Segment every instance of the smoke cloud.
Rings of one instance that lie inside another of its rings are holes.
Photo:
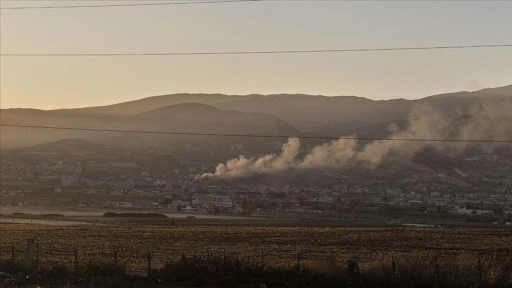
[[[225,179],[266,174],[276,174],[291,170],[321,168],[341,168],[356,165],[373,169],[389,157],[411,157],[420,150],[428,146],[451,153],[456,153],[461,151],[469,145],[479,145],[469,142],[402,141],[376,140],[362,146],[356,139],[341,139],[322,144],[314,147],[304,156],[299,158],[300,142],[298,138],[290,138],[287,143],[283,144],[280,154],[270,154],[259,157],[246,158],[242,155],[225,163],[218,164],[214,173],[207,173],[197,176],[197,179],[214,178],[221,178]],[[512,140],[512,101],[482,101],[478,106],[471,109],[459,109],[455,112],[444,112],[437,108],[424,104],[414,107],[409,114],[407,127],[401,130],[395,125],[391,125],[389,139],[455,139],[470,140],[475,139],[498,140]],[[487,144],[479,144],[485,148],[494,148],[495,145]]]
[[[290,138],[287,143],[283,144],[281,154],[278,155],[274,154],[268,154],[258,158],[253,157],[251,158],[247,158],[242,155],[237,158],[228,160],[225,164],[221,163],[217,165],[215,173],[206,173],[198,176],[199,178],[216,177],[228,178],[249,176],[257,174],[273,174],[281,172],[297,165],[297,158],[300,146],[300,142],[298,138]]]

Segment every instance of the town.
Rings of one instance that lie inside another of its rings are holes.
[[[493,163],[495,169],[506,171],[500,178],[480,178],[477,186],[454,185],[448,181],[432,181],[432,179],[457,179],[443,173],[436,173],[419,179],[413,177],[400,179],[378,176],[346,176],[342,179],[333,172],[324,172],[323,181],[310,181],[306,183],[287,183],[257,179],[230,181],[196,181],[195,176],[201,171],[193,167],[209,168],[204,164],[183,162],[167,174],[150,173],[138,164],[129,162],[71,161],[23,161],[1,160],[1,206],[6,207],[44,207],[52,209],[63,209],[145,211],[170,213],[257,216],[267,215],[292,216],[311,215],[315,217],[379,219],[389,224],[400,224],[408,222],[409,218],[422,219],[424,223],[440,223],[439,219],[462,222],[474,222],[498,225],[510,225],[512,221],[512,179],[506,178],[511,161],[498,156],[467,156],[463,161],[478,164]],[[451,171],[458,177],[467,177],[464,171],[455,168]]]

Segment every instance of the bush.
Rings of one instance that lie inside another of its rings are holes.
[[[12,274],[16,274],[21,272],[25,269],[24,268],[19,262],[13,261],[9,259],[10,260],[1,260],[0,263],[0,271]]]
[[[176,283],[184,283],[190,285],[218,285],[224,287],[237,287],[241,285],[248,285],[258,283],[264,283],[268,286],[291,287],[337,287],[341,282],[340,273],[324,273],[313,271],[309,269],[300,269],[296,267],[289,268],[264,266],[258,262],[252,262],[239,257],[223,256],[213,256],[203,257],[193,256],[189,257],[182,255],[181,259],[176,262],[167,262],[164,267],[159,273],[162,278],[169,282]]]

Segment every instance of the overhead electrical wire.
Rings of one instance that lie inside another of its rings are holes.
[[[293,138],[308,139],[331,140],[348,140],[371,141],[393,141],[416,142],[452,142],[475,143],[512,143],[512,140],[475,139],[437,139],[415,138],[389,138],[367,137],[351,137],[353,136],[343,137],[311,136],[305,135],[306,136],[294,135],[269,135],[247,134],[212,133],[183,132],[161,131],[133,130],[108,129],[92,128],[67,127],[55,126],[31,125],[6,124],[1,123],[0,126],[3,127],[29,128],[42,129],[69,130],[78,131],[101,132],[127,133],[148,134],[172,135],[195,136],[207,136],[230,137],[257,138]]]
[[[140,3],[132,3],[112,4],[72,5],[58,5],[36,6],[22,6],[4,7],[0,7],[1,10],[21,10],[44,9],[65,9],[88,8],[97,8],[120,7],[131,7],[154,6],[160,6],[181,5],[204,4],[236,3],[245,2],[268,2],[268,0],[204,0],[202,1],[193,1],[171,2],[162,2]]]
[[[221,51],[217,52],[213,51],[191,52],[159,52],[137,53],[2,53],[0,56],[5,57],[108,57],[131,56],[188,56],[211,55],[237,55],[260,54],[289,54],[312,53],[330,53],[353,52],[365,52],[388,51],[426,50],[457,49],[491,48],[497,48],[512,47],[512,44],[485,44],[481,45],[465,45],[443,46],[404,47],[378,48],[366,48],[344,49],[323,49],[301,50],[270,50],[248,51]]]
[[[290,2],[346,2],[351,0],[203,0],[179,1],[159,0],[43,0],[41,1],[54,2],[52,1],[62,2],[132,2],[132,3],[114,4],[104,4],[82,5],[57,5],[35,6],[24,6],[4,7],[0,9],[5,10],[19,10],[42,9],[62,9],[85,8],[97,8],[120,7],[156,6],[180,5],[195,4],[205,4],[251,2]],[[0,0],[0,2],[21,2],[26,1],[30,2],[38,0]],[[133,3],[133,2],[140,2],[138,3]]]
[[[109,2],[168,2],[172,1],[177,2],[185,2],[202,1],[200,0],[0,0],[0,3],[5,2],[58,2]],[[274,0],[277,1],[281,1],[279,0]],[[300,1],[302,0],[297,0]],[[338,0],[333,0],[336,1]]]
[[[93,3],[97,2],[101,3],[101,2],[105,3],[112,2],[142,2],[140,3],[158,2],[201,2],[206,0],[0,0],[0,3],[4,3],[29,2],[43,3],[48,2],[64,2],[71,3],[75,2]],[[305,2],[314,1],[349,1],[347,0],[260,0],[263,1],[274,1],[278,2],[283,1],[307,1]],[[223,1],[221,0],[210,0],[213,1]],[[36,6],[29,6],[32,7],[38,7]]]
[[[170,1],[177,2],[187,2],[202,1],[200,0],[0,0],[0,4],[2,2],[172,2]],[[260,0],[266,2],[349,2],[354,0]],[[370,1],[372,0],[367,0]]]

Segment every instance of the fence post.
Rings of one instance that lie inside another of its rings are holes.
[[[360,280],[359,275],[360,277],[360,272],[358,264],[355,260],[354,260],[349,259],[347,263],[347,272],[348,276],[347,283],[347,287],[351,288],[354,287],[360,287]]]
[[[39,243],[36,243],[36,269],[39,269],[39,261],[40,257],[39,259],[40,255],[39,248]]]
[[[150,277],[151,275],[151,268],[152,254],[153,253],[149,252],[147,254],[147,277]]]
[[[435,259],[434,268],[434,276],[433,274],[434,282],[434,288],[437,288],[438,284],[440,268],[439,265],[438,258],[436,255]]]
[[[74,248],[74,270],[77,275],[79,271],[79,254],[78,249]]]
[[[35,243],[34,239],[27,239],[27,247],[25,261],[25,268],[28,272],[29,271],[33,270],[34,266],[34,257]]]
[[[265,270],[264,265],[264,253],[262,250],[261,255],[261,263],[260,278],[260,282],[264,283],[263,282],[263,280],[264,268]]]
[[[396,287],[396,282],[397,278],[396,280],[397,269],[396,262],[394,260],[394,256],[392,256],[391,262],[392,272],[392,276],[391,274],[392,280],[392,287]]]
[[[297,253],[297,271],[300,272],[300,263],[301,257],[300,253]]]
[[[114,267],[117,267],[118,253],[118,251],[116,250],[114,250],[113,255],[113,261],[114,261],[113,263]]]
[[[483,274],[481,260],[479,256],[478,261],[478,282],[477,286],[478,288],[482,287],[482,278]]]
[[[227,271],[227,259],[226,250],[224,251],[223,260],[223,278],[226,279]]]

